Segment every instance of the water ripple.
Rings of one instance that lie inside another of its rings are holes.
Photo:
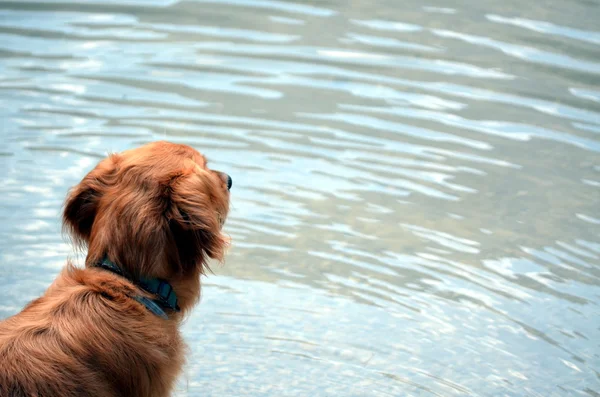
[[[306,3],[274,0],[82,1],[77,6],[59,1],[0,2],[0,113],[2,117],[0,236],[0,277],[13,288],[1,290],[0,317],[9,316],[45,289],[68,257],[81,264],[82,260],[60,236],[59,211],[67,191],[104,155],[162,138],[193,145],[207,155],[213,167],[233,175],[232,210],[224,231],[233,239],[224,266],[211,266],[215,274],[205,279],[202,302],[184,326],[191,350],[188,365],[175,395],[566,395],[594,394],[598,380],[597,325],[600,278],[599,204],[600,92],[597,86],[599,32],[592,19],[598,8],[588,2],[530,6],[526,15],[510,16],[507,5],[491,2],[438,5],[370,3]]]

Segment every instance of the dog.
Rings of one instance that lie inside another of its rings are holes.
[[[31,302],[19,313],[0,322],[0,397],[116,397],[160,397],[170,395],[184,362],[185,345],[178,329],[185,316],[200,299],[200,278],[208,269],[209,257],[221,262],[229,240],[221,231],[228,213],[232,179],[227,174],[209,169],[205,157],[190,146],[160,141],[106,157],[70,191],[64,206],[63,225],[78,246],[88,249],[84,269],[68,263],[42,297]]]

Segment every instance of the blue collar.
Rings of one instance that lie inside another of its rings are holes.
[[[105,269],[121,276],[133,282],[141,288],[153,295],[157,295],[158,299],[152,299],[139,295],[134,296],[133,298],[144,305],[151,312],[159,317],[167,319],[168,317],[163,309],[164,308],[170,309],[179,312],[180,310],[175,292],[170,284],[163,280],[157,279],[141,278],[136,282],[130,277],[116,264],[106,257],[101,261],[94,265]]]

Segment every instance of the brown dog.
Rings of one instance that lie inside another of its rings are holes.
[[[107,396],[168,396],[184,362],[184,345],[178,329],[185,313],[190,310],[200,297],[200,277],[205,271],[207,258],[222,260],[227,241],[220,231],[228,213],[231,178],[226,174],[209,170],[204,157],[189,146],[164,142],[155,142],[136,149],[113,155],[102,161],[71,192],[66,202],[63,217],[64,224],[78,243],[88,247],[85,269],[79,269],[68,264],[42,297],[35,300],[14,316],[0,322],[0,397]]]

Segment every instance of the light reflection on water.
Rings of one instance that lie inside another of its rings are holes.
[[[0,275],[7,288],[0,289],[0,317],[10,316],[45,289],[73,251],[60,235],[59,213],[67,189],[109,151],[118,151],[160,138],[193,145],[208,156],[212,165],[233,175],[232,214],[225,228],[234,240],[226,262],[204,281],[203,301],[183,329],[191,349],[189,364],[179,386],[177,395],[350,395],[528,395],[535,396],[596,395],[600,393],[599,268],[600,104],[599,6],[586,2],[523,4],[483,2],[432,4],[379,2],[332,2],[307,4],[270,0],[205,0],[197,1],[84,1],[75,6],[60,2],[0,2],[0,108],[2,124],[0,234]]]

